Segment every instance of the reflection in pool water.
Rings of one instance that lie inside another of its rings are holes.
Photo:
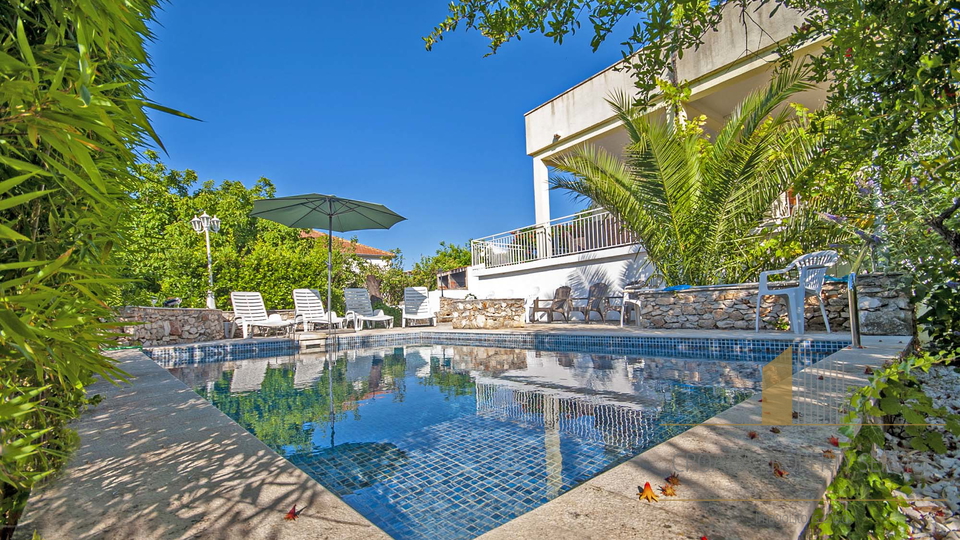
[[[662,425],[701,422],[745,399],[759,388],[762,362],[670,359],[453,346],[411,346],[343,352],[328,357],[311,355],[223,362],[171,368],[171,372],[281,455],[291,461],[395,538],[472,538],[538,506],[607,469],[687,429]]]

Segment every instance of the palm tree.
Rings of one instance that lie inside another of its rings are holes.
[[[551,182],[553,189],[566,189],[610,211],[628,228],[636,233],[650,261],[668,285],[733,283],[756,280],[758,272],[810,248],[820,249],[839,232],[824,233],[830,225],[814,217],[827,201],[811,200],[786,220],[773,220],[773,206],[810,164],[815,139],[800,128],[791,107],[779,107],[792,95],[812,87],[804,80],[805,70],[796,68],[780,72],[767,87],[751,94],[739,105],[711,142],[696,121],[687,121],[682,114],[667,122],[648,118],[622,93],[610,102],[631,138],[623,159],[596,147],[586,146],[560,159]]]

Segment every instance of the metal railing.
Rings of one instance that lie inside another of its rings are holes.
[[[539,260],[634,244],[638,242],[635,235],[621,224],[618,220],[604,209],[595,209],[552,220],[548,222],[489,236],[471,241],[472,265],[490,268],[513,265]]]

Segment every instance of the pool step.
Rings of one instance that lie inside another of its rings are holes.
[[[300,350],[301,352],[308,351],[326,351],[327,336],[324,336],[305,334],[300,337],[298,341]]]

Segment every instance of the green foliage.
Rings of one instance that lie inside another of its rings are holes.
[[[413,286],[424,286],[431,290],[437,289],[436,277],[437,273],[471,265],[471,254],[469,243],[463,246],[452,243],[441,242],[434,256],[422,256],[420,261],[415,264],[411,272]]]
[[[826,492],[823,504],[814,513],[811,523],[817,524],[814,538],[842,538],[850,540],[885,538],[906,538],[910,530],[898,507],[906,505],[906,501],[896,496],[894,490],[910,493],[909,483],[899,476],[888,473],[872,452],[875,447],[883,447],[885,439],[882,427],[871,424],[871,419],[882,418],[884,423],[895,423],[901,437],[909,438],[914,449],[942,454],[947,451],[940,432],[927,424],[929,417],[945,422],[947,431],[960,436],[960,416],[933,405],[931,398],[923,392],[916,379],[916,370],[928,371],[933,365],[951,360],[959,351],[952,354],[914,356],[873,372],[868,385],[856,391],[850,399],[850,409],[839,432],[850,440],[840,443],[843,453],[843,462],[837,476]]]
[[[931,349],[936,350],[951,350],[960,348],[960,302],[958,302],[958,289],[960,285],[956,282],[949,282],[932,286],[927,289],[924,285],[919,286],[917,295],[923,298],[924,303],[918,314],[917,321],[920,328],[926,332],[931,341]]]
[[[678,117],[674,122],[652,120],[623,97],[613,105],[630,138],[625,161],[598,148],[585,147],[559,159],[555,168],[565,173],[551,179],[554,188],[570,190],[606,208],[639,237],[649,259],[668,285],[732,283],[754,280],[761,270],[779,266],[805,251],[820,249],[842,237],[842,232],[816,215],[827,201],[817,198],[800,205],[791,217],[778,220],[772,217],[773,206],[809,165],[813,146],[810,136],[796,125],[790,108],[776,108],[792,95],[810,87],[802,81],[803,73],[797,70],[780,74],[769,87],[748,96],[711,142],[704,136],[699,123]]]
[[[292,290],[296,288],[317,288],[325,295],[327,279],[327,243],[324,239],[300,238],[301,229],[294,229],[271,221],[249,217],[254,200],[274,196],[275,188],[267,178],[261,178],[251,189],[236,181],[224,181],[218,185],[208,180],[194,189],[197,179],[195,172],[170,170],[158,161],[156,154],[147,152],[152,163],[136,165],[137,179],[131,192],[131,201],[123,243],[116,249],[114,258],[120,273],[131,281],[125,283],[114,303],[126,305],[147,305],[171,297],[183,298],[183,307],[204,307],[207,287],[207,262],[204,236],[193,231],[188,220],[205,211],[222,219],[220,232],[210,234],[216,303],[222,309],[230,309],[229,292],[234,291],[259,291],[269,309],[293,308]],[[334,309],[343,312],[343,287],[364,286],[366,274],[374,272],[364,261],[352,253],[345,253],[335,242],[333,264]]]
[[[122,375],[99,351],[109,332],[111,312],[104,301],[117,284],[108,263],[126,201],[125,190],[130,181],[129,169],[135,157],[132,149],[146,144],[155,136],[144,111],[146,106],[165,110],[143,98],[149,64],[143,45],[150,35],[146,24],[157,4],[154,0],[132,0],[123,2],[52,0],[44,2],[4,2],[0,9],[0,64],[2,115],[0,129],[0,379],[0,536],[5,536],[18,517],[30,488],[61,467],[77,440],[66,425],[87,404],[84,389],[97,375],[112,381]]]

